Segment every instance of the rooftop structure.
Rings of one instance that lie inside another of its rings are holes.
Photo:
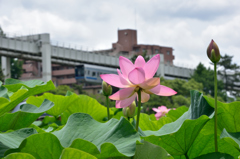
[[[129,58],[133,56],[134,55],[142,55],[145,51],[147,55],[162,54],[164,55],[164,63],[167,64],[173,65],[174,56],[173,53],[173,49],[170,47],[166,47],[164,46],[154,45],[138,44],[137,41],[137,30],[127,29],[123,29],[125,30],[118,30],[118,40],[117,42],[112,44],[112,51],[110,54],[110,55],[121,56],[119,55],[124,56]]]

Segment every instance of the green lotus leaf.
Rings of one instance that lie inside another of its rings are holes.
[[[23,105],[22,109],[14,113],[7,113],[1,116],[0,117],[0,131],[6,131],[11,129],[14,130],[20,129],[26,127],[27,127],[30,125],[40,116],[46,111],[53,107],[54,104],[50,101],[45,99],[40,107],[37,107],[33,105],[27,104]]]
[[[67,121],[69,116],[72,114],[80,112],[82,113],[86,113],[92,116],[93,118],[94,119],[100,122],[103,122],[103,120],[106,116],[107,118],[107,108],[99,103],[98,102],[98,101],[93,98],[90,97],[85,95],[79,95],[77,100],[75,100],[73,104],[70,106],[68,108],[62,115],[62,122],[64,125]],[[113,114],[113,112],[114,111],[110,110],[110,114]]]
[[[223,133],[222,131],[220,138],[222,138],[226,141],[233,145],[239,150],[240,150],[240,132],[234,133],[229,133],[225,130],[227,129],[223,129]]]
[[[39,85],[29,85],[31,84],[26,85],[22,82],[18,80],[11,79],[7,79],[6,82],[8,84],[4,85],[9,91],[15,92],[10,96],[10,101],[4,103],[0,105],[0,116],[11,110],[21,102],[30,96],[42,93],[43,92],[51,90],[55,88],[54,83],[53,85],[52,81],[48,81],[47,83],[43,83],[43,82]],[[7,81],[11,80],[9,81],[15,81],[15,83],[13,82],[7,82]],[[28,82],[30,82],[29,80]]]
[[[26,129],[22,129],[10,132],[4,133],[0,133],[0,157],[3,157],[6,150],[7,151],[8,149],[17,148],[18,148],[22,141],[26,138],[33,134],[35,134],[38,132],[34,129],[30,128],[24,128]]]
[[[22,81],[15,79],[10,78],[5,80],[5,84],[4,86],[9,90],[7,91],[15,92],[21,88],[23,86],[27,88],[33,88],[39,85],[43,85],[44,83],[44,82],[40,80],[36,80]]]
[[[189,150],[188,154],[189,158],[195,158],[199,156],[214,152],[215,152],[214,141],[214,118],[211,119],[211,120],[207,122],[207,123],[200,132],[199,134],[192,145],[192,146]],[[240,152],[234,146],[222,139],[220,141],[220,137],[221,131],[222,130],[218,129],[217,134],[218,146],[218,150],[220,153],[224,153],[228,154],[232,156],[239,156],[240,154]]]
[[[218,107],[218,125],[220,130],[222,130],[225,128],[227,132],[240,132],[240,102],[224,103],[218,101],[217,103]],[[211,106],[214,107],[214,100],[215,99],[204,96],[204,97]]]
[[[172,121],[175,121],[180,117],[186,112],[188,111],[188,108],[186,106],[183,106],[179,107],[175,110],[171,109],[166,115],[168,117],[172,119]]]
[[[72,148],[78,149],[88,153],[95,156],[100,155],[100,151],[98,150],[97,146],[95,146],[92,142],[78,138],[74,140],[70,146]]]
[[[37,159],[31,155],[27,153],[12,153],[14,154],[10,154],[3,159]]]
[[[26,93],[27,95],[28,90],[27,89],[23,87],[23,88],[20,89],[11,96],[10,95],[10,100],[8,100],[5,98],[4,97],[5,101],[2,97],[0,100],[4,102],[0,104],[0,116],[6,113],[7,112],[11,111],[15,106],[24,100],[23,95],[24,97]]]
[[[69,108],[67,107],[75,107],[77,106],[75,101],[78,100],[78,96],[79,95],[73,94],[69,96],[56,95],[49,93],[44,93],[42,96],[34,97],[33,96],[28,98],[27,103],[32,104],[38,106],[41,104],[44,99],[47,99],[53,102],[54,103],[54,107],[47,111],[47,113],[56,117],[57,117],[61,114]]]
[[[187,107],[183,106],[184,107],[180,107],[175,110],[170,110],[168,114],[166,116],[162,117],[158,120],[157,121],[153,114],[149,115],[142,113],[141,112],[139,126],[140,127],[142,131],[151,130],[151,131],[155,131],[159,130],[162,126],[168,123],[170,123],[176,120],[185,113],[188,109]],[[135,115],[135,121],[137,117]]]
[[[136,141],[141,139],[140,137],[133,127],[125,118],[121,118],[120,120],[112,119],[105,123],[100,123],[93,119],[89,114],[79,113],[75,113],[70,116],[66,125],[60,130],[52,133],[57,136],[64,147],[70,147],[74,140],[79,138],[84,140],[89,141],[96,146],[98,150],[102,153],[105,151],[107,151],[106,155],[117,154],[122,156],[107,156],[110,157],[133,156],[135,152],[136,146]],[[109,153],[109,147],[111,151],[112,150],[116,150],[119,152],[113,152]],[[75,146],[74,148],[79,148]],[[92,144],[88,144],[88,146],[90,145]]]
[[[7,88],[6,88],[2,86],[2,82],[0,80],[0,101],[2,97],[3,98],[4,98],[8,100],[9,100],[8,92]],[[1,104],[1,100],[0,102]]]
[[[194,159],[234,159],[234,157],[228,154],[225,154],[217,152],[212,152],[214,153],[210,153],[205,155],[200,156]]]
[[[134,158],[135,159],[158,159],[156,158],[163,159],[174,159],[168,152],[161,147],[153,144],[146,141],[143,141],[143,144],[138,144],[136,148],[136,152]]]
[[[97,158],[83,151],[77,149],[71,148],[65,148],[63,151],[61,156],[60,159],[97,159]]]
[[[32,123],[29,127],[28,125],[28,128],[33,128],[34,129],[39,133],[44,133],[46,132],[39,127],[33,124]]]
[[[155,131],[159,130],[162,126],[168,123],[171,123],[172,121],[172,119],[168,117],[163,117],[158,120],[153,120],[153,121],[151,120],[149,115],[142,113],[140,115],[139,127],[140,127],[142,131],[150,130]],[[135,116],[135,121],[137,118],[137,116]]]
[[[54,117],[52,116],[45,116],[43,120],[42,119],[42,124],[47,125],[53,123],[54,123],[58,120]]]
[[[213,112],[214,114],[214,110],[211,106],[207,101],[203,95],[203,94],[197,91],[193,90],[190,91],[191,99],[191,105],[189,109],[191,110],[191,119],[196,119],[200,117],[202,115],[212,116]]]
[[[8,150],[5,154],[6,155],[17,152],[27,153],[32,155],[33,156],[37,159],[59,159],[62,152],[63,148],[60,143],[57,137],[52,134],[48,133],[41,133],[39,134],[35,134],[30,136],[23,140],[19,148],[15,149]]]
[[[184,115],[177,120],[175,122],[164,125],[160,130],[156,131],[144,131],[145,137],[143,137],[145,140],[154,144],[162,147],[168,152],[172,155],[182,155],[186,154],[192,145],[198,134],[209,119],[208,117],[204,115],[197,119],[193,120],[183,118],[187,116],[185,115]]]
[[[168,152],[172,155],[177,155],[181,156],[186,154],[192,145],[198,134],[204,126],[209,120],[208,116],[212,116],[213,112],[213,109],[203,97],[202,93],[201,93],[197,91],[190,91],[191,97],[191,105],[188,111],[186,112],[174,122],[163,125],[158,131],[143,131],[144,136],[141,138],[143,138],[147,141],[160,146],[162,147]]]
[[[112,118],[114,118],[118,120],[120,120],[122,116],[123,118],[124,116],[122,111],[120,111],[116,113]]]
[[[4,97],[0,97],[0,103],[1,103],[0,107],[1,109],[1,105],[8,103],[9,103],[9,100],[8,99]]]
[[[86,140],[80,139],[78,138],[73,141],[70,147],[78,149],[88,153],[100,159],[108,158],[118,156],[124,156],[123,154],[119,152],[115,146],[111,143],[106,143],[102,144],[100,148],[101,149],[101,153],[98,149],[97,146],[90,142]]]

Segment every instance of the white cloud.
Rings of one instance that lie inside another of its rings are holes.
[[[84,0],[79,1],[75,0],[66,1],[60,0],[50,0],[33,1],[29,0],[3,1],[0,0],[0,24],[4,31],[16,34],[50,33],[52,42],[58,41],[61,46],[64,41],[65,46],[71,45],[81,47],[89,50],[106,49],[111,48],[112,43],[117,41],[117,29],[134,29],[136,25],[138,32],[138,42],[142,44],[156,44],[156,45],[173,47],[175,58],[174,63],[191,67],[195,67],[200,61],[209,67],[209,61],[206,55],[206,49],[212,37],[217,42],[222,54],[227,53],[234,56],[234,61],[240,65],[240,61],[236,60],[240,58],[240,47],[238,43],[240,36],[240,9],[239,11],[240,3],[235,0],[197,0],[193,1],[189,0],[184,0],[180,1],[176,0],[169,1],[157,0],[134,0],[130,1],[126,0],[118,1],[107,0],[103,1],[94,0],[90,1]]]

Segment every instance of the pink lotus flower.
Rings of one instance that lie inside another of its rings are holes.
[[[146,63],[143,57],[142,56],[138,56],[134,64],[128,59],[124,57],[120,56],[119,58],[120,70],[118,68],[118,75],[114,74],[103,74],[99,76],[104,80],[102,81],[104,81],[109,84],[116,87],[123,88],[114,94],[108,97],[111,98],[109,99],[116,100],[116,108],[123,108],[128,106],[134,101],[137,96],[137,93],[140,88],[141,92],[141,103],[147,102],[149,100],[150,96],[149,94],[155,94],[161,96],[170,96],[175,94],[178,92],[176,92],[170,88],[166,87],[167,86],[160,85],[160,78],[156,77],[153,77],[157,70],[159,66],[160,60],[160,55],[158,54],[153,57]]]
[[[171,109],[169,109],[165,106],[161,106],[157,108],[152,108],[153,111],[157,112],[155,115],[155,116],[158,121],[160,117],[161,119],[161,117],[166,115]]]

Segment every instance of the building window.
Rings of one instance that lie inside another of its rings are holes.
[[[146,49],[142,49],[143,54],[145,51],[146,53]]]
[[[155,52],[156,54],[159,53],[158,49],[155,49]]]
[[[67,69],[73,69],[75,67],[71,66],[68,66]]]
[[[167,51],[167,55],[170,55],[170,51]]]
[[[127,51],[123,51],[121,52],[123,55],[127,55],[129,53]]]
[[[72,75],[68,75],[67,78],[74,78],[76,76]]]
[[[135,52],[139,52],[139,48],[137,48],[136,47]]]

